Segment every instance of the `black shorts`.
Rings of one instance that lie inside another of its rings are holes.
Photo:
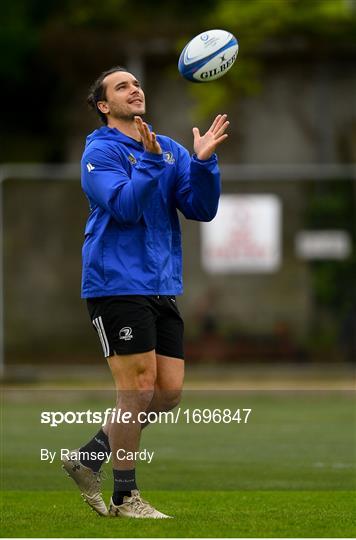
[[[175,296],[160,296],[126,295],[124,296],[112,296],[87,299],[87,305],[93,325],[99,336],[105,358],[116,354],[125,355],[145,352],[155,349],[157,354],[184,359],[183,344],[184,323],[178,309]]]

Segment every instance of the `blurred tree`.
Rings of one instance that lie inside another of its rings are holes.
[[[204,4],[194,2],[188,9],[178,0],[165,1],[157,0],[153,3],[146,0],[104,0],[100,3],[93,0],[5,0],[2,4],[2,28],[0,39],[3,53],[0,57],[0,82],[3,102],[7,104],[2,111],[2,125],[0,129],[2,154],[2,159],[6,161],[62,161],[65,157],[66,136],[70,125],[71,108],[78,94],[82,97],[88,82],[104,68],[125,61],[128,47],[133,44],[138,46],[146,53],[150,52],[150,41],[158,42],[165,37],[164,47],[171,46],[167,53],[174,55],[176,42],[183,32],[196,33],[200,28],[200,23],[205,12],[213,6],[215,0],[206,0]]]
[[[53,15],[57,2],[53,0],[3,0],[1,7],[1,21],[0,44],[2,52],[0,59],[0,82],[2,101],[5,105],[2,109],[2,121],[0,130],[1,140],[1,156],[3,161],[34,161],[47,158],[44,148],[48,142],[48,133],[52,130],[50,110],[55,106],[54,92],[56,75],[51,66],[44,66],[41,51],[42,31],[47,22]],[[60,157],[54,145],[52,152],[52,156],[55,160]]]
[[[336,336],[329,335],[330,329],[325,322],[325,317],[321,316],[326,313],[328,321],[334,321],[332,328],[338,329],[339,338],[343,336],[345,323],[356,310],[356,253],[354,248],[351,255],[344,260],[335,260],[313,261],[310,264],[311,277],[315,308],[315,320],[312,331],[314,343],[320,337],[328,345]],[[305,219],[306,227],[311,230],[343,230],[349,233],[352,247],[356,245],[355,212],[355,183],[351,181],[337,181],[323,184],[323,191],[318,185],[313,194],[311,185],[307,186],[307,195],[308,205],[306,209]]]
[[[332,53],[334,47],[345,47],[355,42],[356,24],[355,0],[208,0],[187,5],[179,0],[157,0],[153,3],[148,0],[103,0],[99,3],[93,0],[3,0],[2,5],[2,29],[0,40],[3,53],[0,58],[0,80],[3,102],[11,105],[3,108],[2,149],[6,160],[64,160],[64,147],[70,104],[90,78],[103,68],[103,59],[107,66],[124,58],[125,48],[131,42],[149,54],[151,41],[166,48],[166,54],[177,58],[180,49],[193,35],[210,27],[221,27],[230,30],[238,37],[241,47],[237,64],[218,84],[189,85],[189,89],[196,98],[200,114],[205,116],[222,104],[235,99],[241,94],[258,92],[262,81],[261,72],[264,59],[276,51],[307,48],[311,55]],[[16,154],[18,147],[22,148],[21,156]],[[12,132],[14,145],[9,137]]]
[[[207,112],[219,108],[222,102],[227,103],[244,94],[256,94],[260,89],[264,60],[277,52],[299,52],[306,51],[311,57],[333,55],[336,49],[356,45],[356,0],[349,0],[217,0],[214,9],[205,19],[205,26],[228,29],[237,37],[240,47],[237,63],[221,81],[219,85],[202,84],[192,86],[190,90],[196,98],[201,116],[205,116]]]

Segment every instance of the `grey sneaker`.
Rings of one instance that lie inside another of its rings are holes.
[[[101,472],[96,473],[89,468],[80,463],[79,459],[75,458],[75,452],[79,451],[78,449],[71,451],[71,458],[66,457],[62,459],[62,468],[67,472],[68,476],[72,478],[78,486],[81,491],[81,494],[85,501],[101,516],[108,516],[108,511],[105,503],[102,497],[101,490]]]
[[[141,518],[162,519],[171,518],[171,516],[166,515],[160,512],[154,508],[146,501],[142,499],[138,490],[133,490],[131,497],[125,496],[123,500],[123,504],[116,506],[111,499],[109,509],[109,515],[113,517],[122,517]]]

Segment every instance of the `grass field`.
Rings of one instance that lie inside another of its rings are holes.
[[[354,521],[355,501],[349,492],[260,491],[238,492],[215,491],[197,492],[145,492],[145,496],[161,510],[169,512],[175,516],[174,520],[126,520],[102,518],[89,511],[74,492],[46,492],[6,492],[4,499],[2,534],[7,537],[147,537],[353,537],[356,531]]]
[[[77,490],[60,470],[58,455],[53,464],[40,461],[40,449],[74,448],[86,441],[99,427],[84,425],[64,425],[54,428],[40,424],[40,412],[44,410],[102,410],[111,405],[111,394],[98,391],[68,390],[52,391],[15,389],[4,392],[2,423],[2,535],[10,537],[170,537],[212,537],[216,536],[235,537],[353,537],[356,533],[355,518],[355,406],[353,394],[347,391],[273,392],[186,392],[181,409],[208,408],[252,408],[248,423],[188,424],[183,420],[174,425],[153,425],[144,431],[141,447],[156,451],[152,464],[138,463],[138,481],[144,496],[161,510],[174,516],[174,520],[153,522],[99,518],[83,503]],[[111,478],[110,465],[106,465],[108,476],[104,483],[105,496],[110,498]]]

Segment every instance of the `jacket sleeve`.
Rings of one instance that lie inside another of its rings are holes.
[[[82,160],[82,186],[89,199],[111,214],[114,219],[122,224],[133,224],[139,221],[152,194],[157,188],[160,174],[164,169],[165,165],[163,155],[144,152],[141,158],[133,168],[131,179],[117,155],[111,155],[100,149],[94,149],[90,152],[86,153]]]
[[[191,158],[186,148],[179,147],[178,171],[175,194],[176,206],[183,214],[186,218],[201,221],[211,221],[215,216],[217,212],[219,199],[221,190],[220,177],[216,154],[214,154],[207,160],[199,160],[194,154]]]

